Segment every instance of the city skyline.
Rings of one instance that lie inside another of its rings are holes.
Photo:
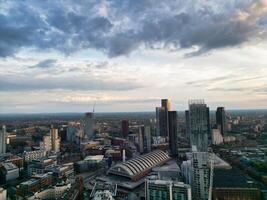
[[[120,2],[114,1],[76,2],[71,0],[64,2],[29,1],[5,1],[1,3],[0,14],[0,113],[86,112],[91,110],[96,103],[96,112],[114,112],[153,111],[161,99],[168,97],[172,100],[173,110],[185,110],[188,105],[188,99],[204,99],[212,110],[221,105],[227,109],[262,109],[266,107],[267,95],[267,68],[265,63],[267,50],[266,29],[267,0],[237,0],[229,2],[213,1],[165,1],[157,4],[152,1],[128,1]]]

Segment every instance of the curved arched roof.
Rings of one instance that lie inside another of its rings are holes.
[[[163,163],[169,160],[170,158],[166,153],[160,150],[156,150],[156,151],[151,152],[138,157],[130,160],[126,162],[122,163],[120,163],[111,168],[109,171],[110,174],[115,174],[128,177],[131,178],[142,173],[147,171],[158,165]]]

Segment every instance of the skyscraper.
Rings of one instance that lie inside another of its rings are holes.
[[[58,129],[54,128],[51,128],[50,132],[51,136],[51,141],[52,151],[54,151],[56,153],[60,151],[60,140],[58,136]]]
[[[195,146],[196,147],[198,151],[207,151],[208,147],[208,124],[207,107],[203,100],[193,100],[189,101],[189,107],[190,127],[190,138],[191,146]]]
[[[162,99],[161,102],[161,107],[165,108],[165,109],[167,112],[171,110],[171,104],[170,99]]]
[[[169,112],[171,108],[171,104],[169,99],[162,99],[161,102],[161,107],[157,107],[156,109],[157,133],[158,136],[167,137],[169,137],[168,128],[168,110]]]
[[[145,130],[145,127],[143,126],[139,126],[138,139],[139,147],[139,151],[141,154],[144,153],[144,138],[145,132],[144,134]]]
[[[151,130],[150,126],[145,126],[144,129],[144,150],[146,153],[150,152],[152,148],[151,145],[152,145],[151,142]]]
[[[165,108],[161,107],[156,107],[156,122],[157,136],[159,136],[166,137],[167,135],[167,119],[166,115]]]
[[[169,125],[168,123],[169,131],[169,144],[171,155],[171,156],[176,157],[178,154],[177,141],[178,143],[177,134],[177,112],[175,111],[168,111],[168,119]]]
[[[211,133],[212,135],[211,131],[210,116],[210,110],[208,106],[207,108],[207,112],[206,110],[207,118],[207,127],[208,141],[209,141],[208,144],[211,144]]]
[[[226,130],[226,120],[225,111],[224,107],[218,107],[216,111],[216,121],[217,127],[221,132],[222,135],[224,135]]]
[[[129,120],[125,119],[123,121],[122,119],[121,126],[122,131],[122,135],[125,139],[128,135],[129,133]]]
[[[190,121],[189,110],[186,110],[185,113],[185,119],[186,133],[186,138],[189,139],[190,139]]]
[[[213,175],[212,177],[213,170],[212,163],[212,159],[211,156],[214,155],[208,152],[201,152],[193,151],[192,155],[193,161],[192,159],[193,177],[193,185],[192,189],[193,193],[193,200],[211,200],[212,184]]]
[[[2,154],[6,153],[6,127],[4,124],[2,127],[2,130],[0,130],[0,154]]]
[[[87,138],[89,139],[93,138],[94,134],[94,113],[92,112],[87,112],[86,114],[85,112],[84,127],[84,131]]]

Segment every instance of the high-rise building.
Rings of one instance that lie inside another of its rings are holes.
[[[161,107],[165,108],[165,109],[167,112],[171,110],[171,104],[170,99],[161,99]]]
[[[67,126],[67,141],[70,142],[74,142],[75,140],[75,135],[77,131],[77,129],[75,125],[75,122],[69,122]]]
[[[152,147],[150,146],[152,145],[151,138],[151,130],[150,126],[145,126],[144,131],[144,150],[146,153],[151,152]]]
[[[85,114],[84,125],[84,130],[86,137],[90,139],[91,138],[93,138],[94,134],[94,113],[92,112],[88,112]]]
[[[58,129],[52,128],[51,127],[50,133],[51,137],[51,141],[52,151],[56,153],[60,151],[60,140],[58,136]]]
[[[156,124],[157,136],[159,136],[166,137],[167,135],[167,119],[165,109],[164,107],[156,107]]]
[[[2,127],[2,130],[0,130],[0,154],[2,154],[6,153],[6,127],[4,124]]]
[[[125,139],[128,135],[129,133],[129,120],[128,119],[124,119],[123,121],[122,119],[121,126],[122,131],[122,135]]]
[[[187,161],[183,161],[181,165],[181,173],[184,179],[184,182],[187,184],[192,185],[192,171],[193,173],[192,166],[192,160],[185,160]]]
[[[207,151],[208,147],[208,124],[207,107],[203,100],[193,100],[189,101],[189,107],[190,127],[190,138],[191,146],[195,146],[196,147],[198,151]]]
[[[185,113],[185,124],[186,128],[185,126],[186,130],[186,138],[189,139],[190,139],[190,121],[189,110],[186,110]]]
[[[193,175],[193,179],[192,184],[193,184],[192,188],[193,194],[193,199],[196,200],[210,200],[211,198],[212,187],[212,183],[213,175],[212,177],[213,170],[212,163],[212,159],[211,156],[214,155],[208,152],[201,152],[193,151],[192,154],[192,161]]]
[[[211,130],[210,115],[210,110],[208,106],[207,108],[206,114],[207,116],[207,130],[209,145],[211,142]]]
[[[51,151],[52,149],[51,135],[45,135],[45,137],[44,135],[41,143],[40,141],[40,145],[41,149],[47,152]]]
[[[140,126],[139,129],[138,135],[138,139],[139,151],[141,154],[144,153],[144,134],[145,130],[144,126]]]
[[[156,120],[157,136],[167,137],[167,138],[169,137],[168,128],[168,110],[169,112],[171,108],[171,104],[169,99],[162,99],[161,102],[161,107],[156,107]]]
[[[191,194],[191,187],[188,185],[181,182],[176,182],[164,180],[147,180],[145,184],[145,192],[146,200],[190,200],[192,199]]]
[[[225,135],[226,127],[226,118],[225,111],[224,107],[218,107],[216,111],[216,121],[217,127],[221,132],[222,135]]]
[[[177,112],[175,111],[168,111],[168,119],[169,125],[168,123],[169,131],[169,144],[171,156],[176,157],[178,155],[177,138]]]

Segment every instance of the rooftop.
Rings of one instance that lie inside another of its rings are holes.
[[[160,150],[156,150],[156,151],[151,152],[132,159],[122,163],[120,163],[111,168],[108,173],[111,174],[117,175],[130,178],[130,179],[135,180],[139,179],[145,174],[155,167],[163,164],[170,160],[170,157],[164,152]]]
[[[213,187],[222,188],[247,188],[251,187],[255,184],[252,180],[252,179],[244,175],[239,169],[234,168],[232,169],[215,169],[214,173],[213,186]]]
[[[6,163],[2,163],[2,165],[6,171],[10,171],[13,170],[18,169],[18,167],[12,163],[10,162]]]

